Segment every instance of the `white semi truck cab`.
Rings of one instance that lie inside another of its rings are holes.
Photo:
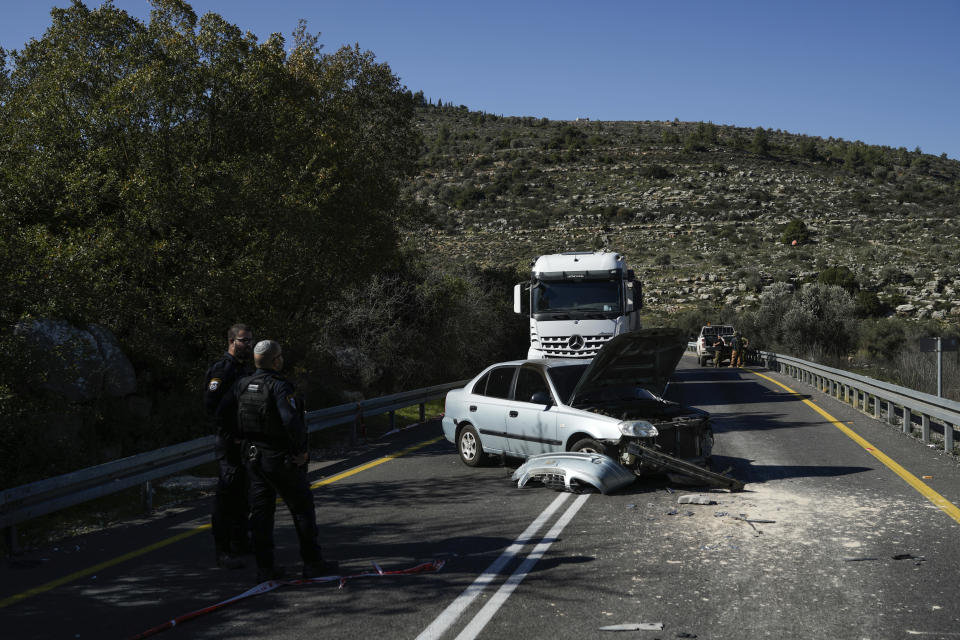
[[[514,312],[524,314],[523,296],[529,296],[526,312],[529,316],[530,336],[529,358],[592,358],[613,336],[640,329],[639,311],[642,306],[642,284],[634,280],[634,272],[627,267],[625,256],[615,252],[600,251],[596,252],[571,252],[540,256],[532,264],[530,282],[514,286]]]

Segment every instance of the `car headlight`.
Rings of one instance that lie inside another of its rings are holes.
[[[618,426],[623,435],[639,437],[654,437],[659,435],[658,429],[652,424],[646,421],[640,420],[634,421],[624,421],[619,423]]]

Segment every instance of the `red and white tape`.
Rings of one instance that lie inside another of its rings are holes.
[[[279,580],[272,580],[261,583],[241,594],[218,603],[180,616],[132,637],[131,640],[137,640],[149,637],[174,627],[187,621],[212,612],[244,599],[269,592],[281,586],[295,586],[337,581],[338,587],[342,589],[348,580],[366,577],[382,577],[414,574],[439,571],[445,564],[445,560],[436,560],[408,568],[395,570],[384,570],[378,564],[373,563],[375,571],[341,576],[326,576],[307,579]]]

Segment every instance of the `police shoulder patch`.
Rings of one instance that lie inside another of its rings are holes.
[[[216,378],[211,378],[208,384],[208,388],[210,392],[216,391],[219,387],[222,379]]]

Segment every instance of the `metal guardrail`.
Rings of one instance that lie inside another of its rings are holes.
[[[918,435],[924,443],[931,444],[932,432],[942,437],[943,449],[949,453],[954,453],[955,430],[960,424],[960,403],[940,397],[788,356],[762,351],[758,354],[766,368],[778,371],[848,404],[878,420],[884,420],[891,425],[899,426],[906,435]]]
[[[214,460],[214,436],[206,436],[197,439],[9,489],[0,492],[0,528],[4,529],[9,546],[15,547],[16,534],[14,525],[30,519],[140,485],[144,486],[144,495],[148,508],[152,502],[152,481]],[[339,425],[353,423],[352,439],[356,440],[356,430],[363,417],[389,413],[392,427],[395,421],[395,410],[419,404],[421,423],[425,418],[425,402],[445,395],[447,391],[464,386],[468,381],[464,380],[308,412],[305,416],[308,432],[313,433]]]

